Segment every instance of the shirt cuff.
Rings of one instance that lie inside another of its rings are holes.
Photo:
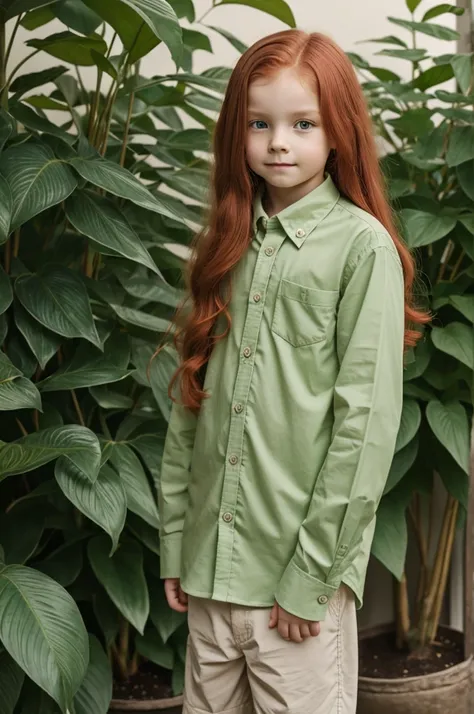
[[[181,532],[170,535],[160,537],[160,575],[162,579],[167,578],[179,578],[181,569],[181,559],[182,533]]]
[[[336,586],[331,586],[308,574],[299,568],[294,562],[290,561],[280,581],[275,595],[275,599],[281,607],[296,616],[311,621],[321,621],[325,619],[329,600],[337,590]]]

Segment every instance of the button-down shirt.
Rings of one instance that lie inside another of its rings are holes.
[[[286,610],[308,620],[324,620],[329,599],[343,581],[355,592],[357,608],[362,606],[364,580],[376,522],[376,513],[393,457],[402,408],[404,311],[404,282],[400,258],[390,236],[376,219],[341,196],[329,176],[319,187],[269,219],[258,194],[253,204],[253,241],[233,272],[230,310],[232,325],[228,336],[216,343],[207,366],[204,387],[208,394],[197,417],[181,404],[173,404],[164,450],[159,494],[162,577],[180,577],[183,590],[191,595],[257,607],[271,607],[275,600]],[[215,328],[224,332],[226,323],[221,317]]]

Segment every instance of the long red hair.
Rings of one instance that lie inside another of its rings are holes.
[[[174,342],[181,361],[169,385],[169,395],[174,401],[173,388],[178,379],[181,387],[181,402],[197,414],[205,394],[203,388],[203,372],[215,342],[226,335],[230,326],[228,307],[231,295],[230,273],[247,249],[252,238],[252,204],[260,179],[248,167],[245,154],[247,127],[247,96],[250,83],[257,78],[268,77],[285,68],[294,67],[312,81],[319,100],[322,123],[330,143],[336,147],[328,161],[327,169],[341,194],[378,219],[390,234],[399,253],[403,267],[405,284],[405,347],[414,346],[421,333],[415,327],[428,321],[429,316],[413,305],[412,288],[415,276],[415,265],[412,255],[397,234],[379,166],[372,124],[362,90],[350,61],[341,48],[325,35],[297,30],[286,30],[265,37],[258,41],[242,55],[231,75],[213,137],[214,162],[209,212],[205,228],[195,236],[187,273],[187,299],[175,316]],[[213,328],[221,312],[227,318],[227,330],[219,335],[213,334]]]

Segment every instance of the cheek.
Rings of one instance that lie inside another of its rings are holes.
[[[256,160],[258,160],[262,153],[261,142],[258,137],[252,134],[249,134],[246,141],[246,148],[245,146],[246,156],[247,160],[250,164]]]

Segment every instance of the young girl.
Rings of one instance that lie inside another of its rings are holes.
[[[215,132],[213,194],[207,226],[194,243],[189,276],[190,305],[175,337],[181,361],[170,387],[174,401],[162,463],[160,491],[161,537],[161,570],[169,606],[180,612],[188,610],[190,636],[187,653],[184,714],[349,714],[356,711],[358,657],[355,609],[362,607],[363,587],[379,503],[391,464],[402,410],[403,349],[417,341],[416,325],[428,319],[412,305],[413,261],[396,233],[384,193],[367,109],[353,68],[342,50],[322,34],[291,30],[262,38],[240,58],[231,76]]]

